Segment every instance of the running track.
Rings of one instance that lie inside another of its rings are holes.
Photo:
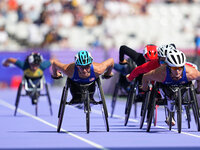
[[[14,106],[17,90],[7,89],[1,90],[0,95],[0,149],[5,150],[17,149],[28,150],[33,150],[37,149],[48,150],[46,149],[55,150],[70,149],[74,150],[83,149],[87,150],[100,149],[108,150],[109,149],[121,150],[130,149],[137,150],[135,149],[143,150],[147,149],[154,150],[168,149],[172,150],[179,149],[183,150],[196,149],[200,150],[200,134],[197,130],[193,119],[190,130],[187,128],[187,124],[183,118],[182,134],[177,133],[176,125],[170,132],[164,121],[164,111],[162,107],[158,107],[158,122],[156,127],[152,126],[150,134],[145,131],[146,126],[145,124],[143,130],[139,129],[139,118],[134,118],[132,114],[128,124],[125,128],[124,124],[124,109],[125,105],[124,101],[117,101],[114,117],[109,119],[110,132],[106,132],[100,106],[93,106],[91,116],[91,124],[90,126],[91,130],[89,134],[86,133],[85,113],[81,110],[68,105],[65,109],[65,114],[62,126],[62,131],[59,133],[56,132],[57,124],[57,116],[62,89],[55,88],[50,90],[50,93],[53,105],[53,116],[50,116],[49,107],[45,96],[39,99],[38,117],[35,116],[35,111],[30,99],[27,97],[21,97],[18,112],[16,117],[13,116],[14,110]],[[106,97],[108,111],[110,112],[110,105],[111,99],[110,97]],[[138,106],[138,111],[140,110],[140,106]]]

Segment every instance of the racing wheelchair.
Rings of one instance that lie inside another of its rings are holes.
[[[145,95],[139,88],[139,87],[141,84],[142,76],[144,75],[141,75],[139,76],[132,81],[134,82],[131,82],[131,85],[130,90],[127,97],[127,100],[125,108],[125,120],[124,125],[126,126],[128,122],[131,112],[131,110],[134,103],[135,112],[134,110],[134,113],[136,118],[137,112],[137,102],[142,102],[144,101],[144,97]]]
[[[187,109],[186,110],[187,120],[190,121],[190,117],[189,119],[190,113],[190,108],[192,108],[193,113],[195,122],[197,127],[197,130],[200,131],[199,111],[198,105],[197,103],[197,99],[194,86],[191,81],[188,83],[183,85],[173,86],[165,85],[161,83],[156,83],[152,90],[151,94],[153,94],[148,98],[151,98],[147,101],[149,101],[147,117],[147,132],[151,131],[150,130],[154,114],[155,108],[157,102],[156,98],[156,94],[158,90],[162,90],[163,91],[165,96],[163,100],[167,108],[169,120],[169,130],[171,130],[172,126],[172,121],[173,113],[177,112],[176,113],[177,119],[177,123],[178,133],[181,133],[182,125],[182,106],[186,106]],[[175,107],[175,109],[171,107],[169,107],[169,104],[173,104]],[[165,97],[170,97],[170,100],[169,100]],[[184,97],[185,93],[187,96]],[[171,98],[170,96],[171,94]]]
[[[48,87],[48,84],[47,84],[44,76],[39,77],[35,78],[29,78],[25,76],[23,76],[22,80],[18,88],[17,95],[15,103],[15,107],[14,116],[16,116],[19,103],[21,95],[22,96],[29,96],[32,100],[32,104],[35,105],[35,114],[37,117],[38,113],[38,100],[40,96],[47,96],[48,102],[50,109],[50,114],[53,115],[52,106],[51,100]],[[43,90],[45,86],[45,91],[43,91]],[[23,90],[24,87],[24,92]]]
[[[120,66],[124,69],[119,69],[119,67],[114,67],[115,70],[119,72],[120,72],[119,75],[117,83],[115,84],[114,91],[112,96],[111,109],[111,117],[113,117],[114,112],[116,104],[117,98],[120,97],[127,97],[131,86],[131,83],[126,80],[126,75],[131,72],[134,68],[136,68],[137,65],[133,61],[130,57],[128,60],[127,58],[127,64]],[[119,65],[118,63],[117,65]]]
[[[91,110],[90,101],[89,94],[90,94],[88,89],[90,85],[94,84],[98,86],[98,92],[100,101],[98,102],[97,103],[97,104],[101,104],[102,108],[102,114],[103,116],[106,129],[107,132],[109,132],[108,115],[107,107],[106,104],[104,94],[101,83],[100,78],[97,78],[96,80],[88,84],[80,84],[74,83],[72,84],[77,84],[77,86],[79,86],[81,93],[80,91],[81,97],[81,101],[79,101],[83,104],[84,108],[84,112],[86,115],[86,130],[88,134],[90,131],[90,116]],[[58,119],[57,132],[60,132],[61,127],[65,110],[65,106],[68,105],[73,105],[69,102],[71,101],[67,101],[68,91],[68,90],[71,86],[71,79],[69,78],[67,78],[65,86],[63,88],[60,104],[59,109],[58,115]]]

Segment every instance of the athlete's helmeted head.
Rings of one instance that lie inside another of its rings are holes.
[[[176,49],[172,49],[168,51],[167,52],[166,64],[167,62],[168,66],[173,67],[183,67],[185,65],[186,61],[186,57],[184,53]]]
[[[31,65],[38,65],[39,66],[43,59],[41,55],[39,54],[41,53],[34,53],[36,52],[32,53],[32,54],[28,56],[28,63]]]
[[[143,55],[147,61],[153,60],[158,58],[157,47],[158,46],[151,44],[147,44],[149,45],[146,45],[143,51]]]
[[[88,51],[83,50],[79,52],[75,55],[75,64],[78,66],[85,66],[91,64],[93,61],[93,59],[91,55]]]
[[[175,44],[166,44],[168,45],[163,45],[159,46],[157,50],[158,52],[158,57],[166,57],[167,53],[167,51],[169,51],[173,49],[177,49],[176,48]]]

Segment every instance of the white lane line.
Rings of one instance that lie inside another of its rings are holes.
[[[181,134],[184,134],[190,136],[198,138],[200,138],[200,135],[197,135],[181,131],[180,135]],[[119,115],[113,114],[113,117],[116,118],[120,119],[125,120],[125,117]],[[96,110],[92,108],[92,112],[97,114],[102,115],[102,112],[98,110]],[[129,118],[129,121],[133,122],[138,123],[141,121],[139,120]],[[155,127],[164,129],[169,131],[169,128],[167,127],[160,126],[156,125]],[[55,98],[53,102],[58,105],[59,105],[59,100],[56,99]],[[178,132],[178,130],[172,129],[171,130],[171,131],[179,133]],[[76,109],[78,109],[72,106],[69,106],[72,108]],[[110,117],[110,115],[112,114],[108,113]],[[146,125],[147,125],[147,123],[143,123]]]
[[[76,138],[92,146],[102,150],[108,150],[108,149],[103,147],[103,146],[98,144],[86,139],[81,137],[77,135],[67,131],[62,128],[61,127],[61,131],[62,131],[70,135],[71,136]],[[23,111],[23,110],[18,108],[18,113],[20,113],[36,120],[43,123],[56,129],[57,129],[57,126],[46,121],[38,117],[32,115],[27,112]],[[12,105],[8,103],[3,100],[0,99],[0,103],[1,105],[6,107],[12,110],[15,110],[15,106]]]
[[[192,133],[182,132],[182,130],[180,134],[182,134],[198,138],[200,138],[200,135],[190,134]],[[125,120],[125,117],[119,115],[113,114],[113,117],[120,119]],[[98,110],[96,110],[92,108],[92,112],[97,114],[102,115],[102,112]],[[167,127],[160,126],[156,125],[155,127],[164,129],[169,131],[169,128]],[[129,121],[137,123],[141,122],[138,120],[129,118]],[[54,98],[54,103],[58,105],[59,105],[59,100],[55,99]],[[171,131],[179,133],[178,132],[178,130],[172,129],[171,130]],[[69,106],[75,109],[78,109],[72,106]],[[110,115],[112,114],[108,113],[110,117]],[[146,125],[147,125],[147,123],[143,123]]]
[[[197,135],[185,132],[181,132],[180,134],[184,134],[190,136],[198,138],[200,138],[200,135]],[[125,117],[121,117],[123,116],[113,114],[114,119],[115,118],[118,118],[124,120],[125,120]],[[129,118],[129,121],[137,123],[141,122],[138,120]],[[94,109],[91,111],[97,114],[102,114],[102,112],[98,110],[94,110]],[[155,127],[160,128],[167,130],[169,130],[169,128],[161,126],[156,125]],[[171,131],[179,133],[178,132],[178,130],[172,129],[171,130]],[[148,124],[146,123],[145,123],[143,124]],[[110,117],[110,112],[109,115]]]

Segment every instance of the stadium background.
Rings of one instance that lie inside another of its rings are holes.
[[[100,62],[112,56],[117,64],[119,48],[122,45],[126,45],[140,52],[145,45],[151,43],[158,45],[171,43],[175,43],[178,49],[183,50],[189,61],[196,63],[199,67],[198,51],[200,44],[200,0],[0,0],[0,61],[2,62],[9,57],[15,57],[23,60],[27,55],[33,51],[37,51],[43,54],[46,60],[53,57],[58,59],[65,63],[74,62],[74,55],[80,50],[87,50],[91,52],[96,62]],[[0,88],[11,87],[15,87],[23,73],[17,67],[6,68],[0,65]],[[51,79],[48,69],[45,73],[47,77],[47,81],[55,85],[60,85],[64,83],[64,79],[56,82]],[[110,86],[104,86],[105,92],[109,93]],[[111,85],[112,80],[105,84]]]

